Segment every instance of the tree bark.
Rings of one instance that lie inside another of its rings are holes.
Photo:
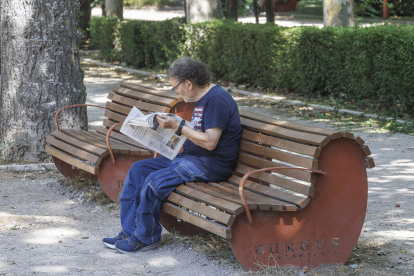
[[[265,0],[266,14],[267,23],[270,23],[275,24],[275,0]]]
[[[91,19],[91,0],[80,0],[81,7],[80,10],[81,10],[80,25],[81,28],[84,32],[84,39],[88,39],[90,35],[90,33],[89,29],[90,25],[89,23]]]
[[[347,26],[351,27],[355,26],[353,10],[353,0],[323,0],[324,20],[324,28],[329,26],[333,27],[342,26],[346,27]]]
[[[257,24],[259,24],[259,11],[258,0],[253,0],[254,12],[256,23]]]
[[[79,58],[79,50],[82,34],[79,25],[78,17],[80,13],[80,5],[79,0],[27,0],[23,1],[9,0],[2,0],[1,9],[2,77],[0,96],[0,138],[3,143],[11,142],[12,147],[6,147],[3,153],[6,161],[42,161],[50,159],[50,155],[44,151],[45,141],[49,134],[56,129],[54,122],[54,115],[59,108],[68,105],[85,103],[86,97],[86,89],[83,83],[84,74],[80,67]],[[58,124],[63,128],[87,129],[87,116],[86,109],[78,107],[63,111]]]
[[[229,19],[235,19],[237,22],[238,18],[238,1],[236,0],[227,0],[227,8],[226,6],[227,13],[226,18]]]
[[[116,17],[122,19],[123,19],[123,0],[105,0],[105,7],[106,17]]]

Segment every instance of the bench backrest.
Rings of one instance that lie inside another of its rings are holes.
[[[240,110],[240,114],[243,130],[238,162],[235,170],[229,181],[239,185],[242,176],[247,173],[254,170],[272,167],[299,167],[314,170],[318,170],[318,158],[321,152],[322,148],[332,140],[344,137],[353,139],[353,134],[289,122],[277,120],[269,117],[246,111]],[[316,178],[316,174],[307,171],[293,170],[280,170],[276,172],[262,172],[254,175],[248,179],[245,186],[261,184],[277,191],[281,199],[286,199],[295,204],[297,208],[303,208],[309,203],[309,199],[314,195]]]

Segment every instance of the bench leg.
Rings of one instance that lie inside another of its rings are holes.
[[[338,139],[330,142],[322,151],[318,160],[320,170],[326,172],[328,175],[318,175],[315,185],[315,193],[310,202],[304,209],[293,212],[251,211],[253,223],[249,224],[244,215],[238,215],[232,227],[231,247],[237,259],[246,269],[255,271],[259,269],[261,265],[276,266],[294,266],[314,268],[322,265],[345,264],[357,242],[363,226],[367,205],[368,187],[364,156],[358,146],[347,139]]]
[[[98,179],[100,185],[107,196],[113,201],[119,203],[120,194],[121,194],[126,176],[129,170],[133,163],[146,159],[152,158],[154,155],[128,155],[114,154],[116,162],[113,164],[109,155],[104,158],[101,162],[99,168],[100,174],[99,172]]]
[[[98,180],[97,176],[88,172],[85,171],[77,168],[67,163],[56,157],[52,156],[53,161],[58,170],[67,178],[73,178],[82,176],[91,180],[96,181]]]

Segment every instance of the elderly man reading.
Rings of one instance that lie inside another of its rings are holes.
[[[235,168],[242,132],[237,105],[229,93],[219,86],[211,83],[211,74],[205,64],[193,58],[183,57],[173,62],[168,71],[168,76],[173,86],[172,91],[178,94],[187,102],[196,102],[191,121],[195,124],[194,130],[183,125],[184,121],[180,122],[170,116],[157,116],[157,120],[163,128],[176,130],[176,135],[183,135],[188,138],[183,147],[183,151],[172,161],[162,156],[137,162],[132,165],[126,177],[120,200],[120,217],[122,230],[117,237],[103,239],[104,244],[123,253],[129,253],[147,250],[155,248],[162,243],[161,235],[160,214],[163,202],[176,187],[187,182],[199,182],[222,181],[227,180]]]

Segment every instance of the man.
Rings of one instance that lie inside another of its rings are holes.
[[[193,58],[183,57],[173,62],[168,71],[168,76],[173,87],[172,91],[178,94],[187,102],[196,102],[191,122],[195,123],[194,129],[184,126],[184,121],[180,122],[169,116],[157,116],[157,120],[163,128],[176,130],[176,135],[183,135],[188,138],[183,147],[183,151],[172,161],[164,157],[159,157],[140,161],[133,164],[127,174],[120,200],[120,217],[122,229],[121,233],[114,238],[106,238],[102,240],[104,244],[123,253],[128,253],[147,250],[158,247],[162,243],[161,236],[162,227],[159,222],[162,204],[171,192],[180,185],[187,182],[200,182],[223,181],[228,179],[235,167],[237,159],[242,130],[237,105],[229,93],[217,85],[211,83],[211,74],[205,64]]]

